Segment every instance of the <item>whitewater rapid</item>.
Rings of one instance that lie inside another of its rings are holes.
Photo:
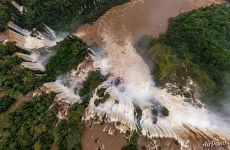
[[[155,86],[149,67],[138,53],[134,46],[135,42],[141,35],[150,33],[153,36],[157,36],[167,28],[167,22],[168,18],[185,11],[191,10],[202,5],[193,5],[192,0],[177,0],[173,1],[163,0],[159,1],[145,0],[134,0],[129,3],[112,9],[100,18],[92,25],[83,25],[75,34],[87,42],[89,45],[96,44],[98,50],[90,49],[92,54],[75,69],[60,77],[54,82],[43,84],[44,91],[57,93],[56,97],[56,101],[64,101],[70,104],[82,102],[78,92],[90,71],[95,70],[100,70],[103,75],[107,76],[107,80],[97,87],[84,114],[83,120],[89,120],[98,116],[101,121],[114,122],[117,129],[124,133],[128,130],[136,130],[146,137],[153,138],[157,137],[166,138],[173,138],[179,141],[183,148],[189,148],[189,141],[201,138],[208,139],[224,140],[229,141],[230,130],[230,126],[228,118],[224,118],[220,115],[213,112],[204,107],[196,107],[189,103],[185,102],[183,97],[170,95],[166,89],[161,89]],[[44,38],[46,34],[41,34],[41,37],[34,37],[30,36],[29,31],[22,29],[15,25],[11,24],[10,27],[23,34],[12,31],[10,33],[10,38],[19,41],[18,46],[29,50],[44,47],[49,47],[55,45],[58,40],[54,31],[46,26],[47,34],[51,35],[51,39]],[[40,51],[30,51],[30,54],[17,53],[15,54],[27,61],[22,64],[25,67],[35,70],[45,71],[45,65],[42,63],[45,57],[41,55]],[[99,98],[96,91],[104,87],[110,96],[105,102],[95,106],[95,100]],[[169,111],[169,116],[165,116],[159,111],[165,106]],[[141,109],[141,118],[137,114],[137,107]],[[167,9],[164,14],[161,14],[163,9]],[[157,115],[152,112],[157,110]]]
[[[166,89],[161,89],[155,86],[148,66],[137,52],[128,36],[122,43],[116,41],[116,40],[111,33],[101,33],[104,45],[103,45],[102,49],[106,51],[105,57],[97,60],[94,64],[94,67],[100,69],[104,75],[112,75],[109,79],[102,84],[102,86],[106,87],[108,92],[111,96],[109,100],[97,107],[94,104],[94,100],[99,97],[92,97],[88,110],[88,119],[94,117],[96,113],[100,116],[106,115],[109,120],[113,122],[121,122],[128,127],[121,129],[124,133],[128,128],[136,130],[137,128],[134,112],[135,110],[135,105],[139,106],[143,111],[142,118],[140,122],[143,134],[152,137],[156,136],[157,131],[154,128],[152,111],[152,107],[158,107],[165,106],[170,112],[169,116],[165,117],[157,116],[157,124],[161,127],[167,129],[159,129],[158,137],[168,137],[170,134],[173,138],[178,130],[182,132],[178,134],[181,134],[186,130],[187,126],[192,128],[194,127],[202,130],[204,133],[214,131],[225,134],[226,136],[230,133],[226,133],[229,127],[229,120],[225,120],[219,116],[203,107],[199,108],[194,106],[190,103],[185,102],[183,97],[179,96],[174,96],[168,93]],[[122,80],[120,87],[113,84],[110,84],[118,78]],[[117,105],[116,101],[120,101]]]
[[[125,132],[129,129],[134,130],[139,130],[144,135],[148,137],[170,137],[178,139],[184,147],[188,147],[188,139],[205,138],[203,139],[229,140],[230,130],[229,132],[230,124],[229,118],[224,117],[209,110],[205,107],[196,107],[189,103],[185,102],[183,97],[179,96],[174,96],[168,93],[166,89],[161,89],[155,86],[154,82],[148,66],[137,52],[134,46],[135,41],[143,34],[150,33],[154,36],[159,35],[167,26],[167,19],[176,14],[204,5],[204,3],[193,5],[192,1],[176,1],[171,3],[167,1],[167,7],[173,6],[176,12],[167,11],[163,16],[164,20],[159,19],[156,13],[161,14],[162,10],[152,5],[154,4],[164,8],[164,0],[160,2],[153,2],[149,0],[133,1],[127,4],[115,8],[108,12],[104,15],[92,25],[86,25],[77,30],[76,35],[85,40],[88,44],[97,43],[105,55],[104,56],[94,60],[94,67],[99,68],[102,73],[111,76],[100,86],[107,88],[106,92],[110,93],[110,97],[105,103],[95,106],[94,101],[98,98],[96,94],[91,99],[89,106],[86,111],[85,120],[98,116],[102,119],[105,115],[108,122],[122,122],[117,127],[121,132]],[[164,106],[169,110],[169,116],[165,117],[161,115],[154,116],[152,112],[153,108],[158,110]],[[135,115],[136,105],[142,109],[142,116],[139,121]],[[136,13],[136,10],[139,10],[141,17],[132,16]],[[115,82],[119,78],[122,82],[117,86]],[[150,15],[145,16],[144,14],[154,14],[153,17]],[[156,31],[152,31],[151,26],[155,28]],[[181,10],[181,5],[185,6]],[[156,118],[158,123],[154,123]],[[157,8],[155,12],[153,8]],[[153,21],[149,22],[152,18]]]

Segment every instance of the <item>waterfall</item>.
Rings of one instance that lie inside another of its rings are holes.
[[[60,77],[54,82],[47,83],[43,84],[42,90],[48,92],[53,92],[57,94],[55,98],[56,101],[61,101],[63,100],[70,104],[77,103],[75,102],[81,103],[81,100],[79,95],[78,94],[80,88],[82,84],[86,79],[90,71],[93,70],[92,62],[91,62],[90,58],[86,58],[83,62],[78,65],[77,69],[74,69],[62,77]]]
[[[149,104],[147,105],[143,103],[135,103],[129,99],[133,99],[129,94],[123,82],[124,81],[116,81],[114,76],[110,76],[107,81],[98,86],[93,95],[83,117],[84,122],[93,118],[99,118],[100,121],[111,122],[115,123],[115,127],[122,133],[126,133],[127,130],[135,130],[145,136],[149,138],[172,138],[176,140],[180,143],[182,149],[195,148],[193,145],[202,145],[198,143],[194,143],[197,139],[204,140],[210,140],[223,141],[230,142],[230,137],[225,134],[226,133],[221,132],[215,133],[218,128],[212,127],[207,128],[207,126],[202,127],[202,125],[193,124],[193,119],[190,123],[190,118],[184,118],[185,121],[178,119],[173,118],[174,116],[161,117],[158,111],[158,115],[154,115],[152,111],[152,106],[156,107],[160,104],[156,103]],[[94,103],[96,99],[98,99],[97,91],[102,88],[106,88],[105,92],[109,93],[110,97],[106,102],[102,103],[97,106],[96,107]],[[137,119],[137,115],[135,115],[135,105],[139,105],[141,109],[142,113],[140,121]],[[206,120],[207,115],[211,115],[202,111],[206,108],[201,108],[201,110],[192,109],[193,113],[203,114],[204,118],[200,118]],[[194,107],[189,105],[183,106],[185,111],[191,111],[190,109]],[[177,100],[182,102],[182,99],[174,100],[175,107],[179,109]],[[165,100],[169,100],[167,99],[174,96],[167,96],[165,98],[161,97]],[[163,93],[155,90],[160,95]],[[163,92],[165,96],[168,94]],[[183,115],[182,113],[177,115]],[[192,115],[189,117],[193,117]],[[119,124],[116,123],[119,122]]]
[[[116,127],[120,132],[125,133],[129,130],[134,130],[149,138],[172,138],[177,140],[180,144],[182,149],[192,148],[193,142],[197,139],[205,139],[216,140],[214,139],[229,141],[229,122],[218,115],[212,112],[205,107],[195,107],[189,103],[184,102],[184,97],[179,96],[174,96],[167,92],[167,89],[161,89],[155,86],[155,83],[153,82],[151,73],[147,65],[136,51],[135,47],[133,46],[132,37],[126,29],[118,31],[114,33],[114,31],[108,21],[104,21],[105,16],[100,23],[100,19],[96,24],[97,37],[94,39],[101,39],[101,47],[105,54],[98,57],[99,54],[95,51],[89,48],[93,62],[94,68],[100,70],[102,74],[108,76],[107,80],[98,86],[90,100],[88,107],[86,109],[83,119],[85,121],[96,118],[102,121],[114,123]],[[105,90],[110,96],[105,102],[95,106],[94,102],[98,99],[97,91],[102,87],[107,89]],[[169,116],[163,116],[161,109],[164,105],[169,111]],[[136,107],[140,108],[142,113],[141,117],[136,115]],[[82,34],[83,38],[86,38],[87,34]],[[92,31],[92,29],[87,29],[86,27],[85,31]],[[156,114],[153,113],[153,108],[156,109]],[[88,39],[92,38],[90,32]],[[86,33],[81,31],[80,31],[80,33]],[[219,134],[213,134],[217,132]]]
[[[90,53],[89,54],[92,58],[93,59],[97,58],[97,54],[92,48],[88,48],[88,49]]]
[[[10,3],[22,14],[24,9],[23,6],[21,6],[16,2],[14,0]]]
[[[31,62],[35,62],[39,59],[40,53],[37,51],[30,54],[30,55],[18,52],[17,52],[14,54],[21,58],[27,61]]]
[[[45,25],[44,24],[44,28],[45,32],[43,34],[51,40],[53,40],[57,39],[56,34],[51,28]]]
[[[16,31],[24,36],[29,36],[30,32],[29,34],[29,31],[21,28],[17,25],[15,24],[11,21],[6,25],[11,29],[12,29]]]
[[[24,60],[26,61],[22,63],[22,66],[31,70],[37,71],[41,71],[43,72],[45,71],[45,67],[48,62],[49,58],[55,54],[54,52],[50,52],[46,50],[48,49],[40,48],[42,49],[38,49],[31,51],[30,50],[30,54],[25,54],[20,52],[16,52],[15,55],[23,59]]]
[[[47,48],[56,45],[56,41],[57,42],[63,39],[65,37],[57,37],[55,33],[52,29],[47,26],[45,26],[46,29],[49,37],[53,37],[51,39],[46,37],[47,36],[43,34],[38,31],[35,30],[31,31],[24,29],[21,28],[12,22],[9,22],[8,25],[9,29],[8,31],[9,41],[14,41],[16,42],[16,46],[30,53],[31,54],[18,53],[20,52],[18,52],[14,54],[26,61],[22,63],[22,66],[29,69],[39,71],[45,71],[45,66],[47,63],[49,59],[54,53],[50,51],[47,50]]]
[[[34,71],[45,71],[45,69],[44,65],[40,64],[42,63],[36,62],[37,63],[29,62],[22,62],[22,64],[21,65],[25,68],[27,68]]]
[[[54,98],[58,101],[65,100],[69,103],[72,104],[76,102],[81,102],[79,95],[75,94],[73,89],[63,85],[60,80],[58,80],[55,82],[46,83],[42,86],[44,86],[46,91],[48,92],[52,92],[57,93],[56,98]]]
[[[23,29],[11,22],[8,23],[9,31],[9,41],[15,41],[17,46],[23,49],[28,51],[34,49],[38,49],[44,47],[51,47],[57,44],[55,43],[63,39],[63,37],[58,37],[56,36],[54,31],[53,31],[48,27],[46,25],[46,28],[50,33],[52,35],[52,39],[46,38],[46,35],[43,34],[37,31],[29,31],[25,29]]]

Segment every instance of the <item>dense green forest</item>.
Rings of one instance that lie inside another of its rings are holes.
[[[10,113],[4,111],[13,103],[15,99],[7,97],[0,98],[0,124],[0,149],[32,149],[30,148],[39,149],[50,149],[52,147],[56,149],[74,149],[78,150],[81,149],[81,139],[83,126],[83,122],[81,120],[84,109],[88,104],[89,100],[92,95],[95,88],[105,80],[105,77],[98,71],[92,71],[80,90],[80,94],[83,100],[83,105],[76,104],[72,105],[68,111],[68,116],[66,119],[59,122],[56,116],[57,112],[56,107],[49,109],[54,99],[55,94],[46,95],[44,94],[34,98],[30,101],[25,103],[14,111]],[[25,94],[34,88],[41,85],[42,83],[55,80],[60,75],[69,71],[83,60],[88,53],[88,47],[82,40],[75,36],[70,35],[51,49],[53,49],[57,52],[49,61],[46,67],[46,71],[43,76],[36,76],[36,72],[20,67],[22,60],[19,58],[13,55],[17,50],[14,43],[8,42],[4,43],[0,42],[0,76],[1,74],[0,83],[1,90],[8,91],[13,94],[20,93]]]
[[[34,147],[42,146],[43,149],[47,149],[53,142],[52,132],[53,128],[57,122],[56,115],[55,111],[47,111],[51,103],[53,98],[52,96],[44,95],[45,96],[37,97],[33,98],[33,100],[24,104],[23,106],[18,108],[15,112],[9,114],[5,113],[0,116],[0,149],[25,149],[29,147]]]
[[[42,95],[38,97],[34,97],[31,102],[27,102],[22,106],[18,108],[12,113],[8,113],[0,114],[0,149],[13,149],[11,150],[20,149],[33,149],[37,150],[44,149],[50,149],[52,145],[52,147],[58,149],[74,149],[78,150],[81,149],[81,140],[83,124],[81,121],[81,119],[84,108],[82,105],[76,104],[72,106],[69,110],[69,114],[66,120],[62,120],[59,124],[56,115],[57,111],[54,107],[50,109],[49,108],[54,98],[53,94],[50,95]]]
[[[20,65],[22,61],[19,57],[12,55],[16,52],[17,48],[15,47],[15,43],[9,42],[6,43],[0,42],[0,89],[11,93],[19,92],[20,93],[25,94],[31,90],[32,89],[39,85],[39,81],[41,77],[37,77],[33,72],[27,69],[22,68]]]
[[[78,26],[84,23],[93,21],[106,11],[108,9],[114,6],[127,2],[129,0],[109,0],[111,1],[105,0],[64,0],[66,1],[60,0],[56,1],[48,0],[16,0],[19,4],[24,6],[24,11],[23,15],[19,13],[16,9],[11,7],[10,0],[2,0],[0,3],[0,31],[6,30],[6,25],[9,20],[13,17],[15,22],[20,25],[24,28],[29,28],[31,29],[35,27],[42,29],[44,23],[56,30],[73,30]]]
[[[153,71],[154,77],[158,85],[163,86],[168,82],[174,82],[181,88],[186,84],[186,80],[188,76],[194,79],[200,86],[203,94],[213,100],[225,95],[226,88],[230,89],[230,80],[226,80],[230,75],[230,10],[230,6],[225,4],[219,4],[217,5],[212,5],[204,8],[200,8],[187,13],[183,13],[176,17],[169,20],[169,26],[166,33],[161,35],[158,39],[152,39],[144,36],[140,41],[145,41],[148,45],[148,49],[147,54],[152,58],[150,58],[155,65]]]
[[[62,120],[58,126],[55,130],[55,133],[54,146],[56,149],[65,150],[70,150],[68,149],[74,150],[78,150],[82,149],[81,146],[82,137],[83,129],[82,115],[84,111],[84,106],[76,103],[69,108],[68,116],[66,120]]]
[[[97,94],[99,98],[94,101],[95,106],[97,106],[104,103],[105,101],[106,103],[106,100],[111,96],[106,92],[106,88],[100,88],[97,92]]]
[[[78,65],[85,57],[88,53],[88,46],[79,38],[77,36],[69,35],[62,41],[58,43],[57,44],[54,48],[57,53],[52,57],[51,58],[46,66],[47,77],[48,76],[52,80],[58,78],[56,77],[67,72],[68,71],[70,71],[73,67]]]
[[[0,3],[0,32],[5,30],[6,29],[6,25],[9,20],[11,19],[11,15],[12,9],[10,6],[10,4],[8,0],[1,0]]]
[[[55,30],[63,31],[64,30],[70,31],[75,29],[79,26],[84,23],[91,22],[95,20],[108,9],[116,5],[122,4],[130,0],[71,0],[56,0],[58,1],[50,0],[14,0],[25,8],[23,14],[19,13],[16,9],[12,7],[10,0],[0,0],[0,31],[6,30],[6,25],[8,21],[12,18],[16,23],[22,27],[31,29],[35,27],[42,30],[44,24],[48,25]]]
[[[56,30],[59,30],[74,29],[74,27],[78,26],[83,23],[87,22],[91,22],[98,17],[108,9],[114,6],[129,1],[127,0],[64,0],[66,1],[60,0],[55,0],[57,1],[51,0],[17,0],[21,5],[25,6],[26,12],[21,18],[20,21],[23,27],[31,28],[36,27],[41,27],[44,23]]]
[[[12,97],[8,95],[4,95],[6,96],[0,97],[0,114],[5,112],[15,101],[15,98]]]
[[[95,71],[90,73],[87,79],[80,90],[83,97],[85,101],[83,104],[84,105],[76,103],[69,108],[67,118],[58,122],[57,116],[57,111],[56,107],[50,107],[54,99],[55,94],[48,94],[50,95],[42,94],[41,96],[33,97],[31,101],[25,103],[21,106],[17,108],[14,112],[0,114],[0,149],[30,149],[32,148],[37,150],[42,149],[50,149],[51,147],[57,149],[74,149],[78,150],[81,149],[81,140],[83,128],[83,122],[81,121],[84,108],[88,105],[89,99],[96,87],[103,82],[105,78],[97,71]]]
[[[52,49],[57,52],[49,61],[46,67],[46,71],[43,76],[37,76],[36,73],[28,69],[26,69],[20,66],[23,60],[13,55],[17,50],[15,43],[9,42],[6,43],[0,42],[0,77],[1,75],[0,82],[0,89],[7,91],[11,93],[19,92],[20,93],[25,94],[30,91],[39,86],[45,82],[55,81],[58,76],[70,71],[73,67],[78,65],[85,57],[88,53],[88,48],[86,44],[82,40],[75,36],[70,35],[56,45]]]

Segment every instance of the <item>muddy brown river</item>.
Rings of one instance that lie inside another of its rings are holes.
[[[121,67],[110,68],[111,73],[116,75],[121,76],[130,83],[130,79],[125,79],[129,71],[130,67],[135,69],[136,68],[142,69],[138,71],[144,74],[148,74],[148,69],[141,58],[133,53],[133,48],[127,48],[127,42],[132,44],[136,42],[141,36],[146,34],[150,35],[154,37],[158,37],[162,33],[166,31],[168,24],[168,19],[177,15],[184,12],[190,11],[197,8],[209,5],[213,3],[223,3],[223,0],[132,0],[132,1],[121,6],[115,7],[109,10],[95,22],[92,24],[86,24],[82,26],[74,33],[79,36],[90,45],[90,44],[94,43],[107,50],[108,59],[114,64],[111,66],[115,66],[119,65]],[[115,146],[119,149],[127,143],[120,139],[112,137],[98,131],[102,131],[102,127],[94,126],[93,129],[85,128],[83,138],[83,149],[86,150],[97,149],[99,145],[95,144],[89,144],[85,141],[89,141],[89,143],[94,143],[93,142],[97,137],[99,141],[107,141],[110,139],[115,142],[111,143],[107,142],[103,143],[103,148],[106,150],[112,150]],[[173,140],[170,142],[167,140],[160,140],[160,143],[164,145],[164,149],[178,149],[177,145],[175,144]],[[136,73],[137,76],[142,76],[142,77],[139,78],[141,82],[147,81],[149,77],[140,75]],[[199,143],[196,148],[200,148],[201,143]],[[134,83],[135,86],[139,85],[139,83]],[[142,142],[142,145],[146,144],[146,142]]]

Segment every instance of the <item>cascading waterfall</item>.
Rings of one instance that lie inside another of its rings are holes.
[[[14,54],[21,58],[27,61],[31,62],[35,62],[39,59],[40,53],[38,51],[34,51],[36,52],[30,54],[30,55],[18,52],[17,52]]]
[[[11,20],[8,24],[8,26],[11,30],[12,29],[21,34],[24,36],[29,36],[30,32],[27,30],[20,28],[18,25],[14,24]]]
[[[9,33],[8,31],[9,37],[8,41],[17,41],[16,46],[20,47],[20,48],[28,51],[34,49],[38,49],[44,47],[50,47],[54,46],[57,42],[62,40],[64,38],[60,37],[57,37],[52,34],[54,34],[54,30],[53,32],[49,27],[49,31],[47,26],[46,25],[45,30],[47,30],[46,34],[43,34],[37,31],[29,31],[25,29],[23,29],[16,25],[12,22],[11,21],[8,25],[9,29]],[[52,39],[49,38],[52,37]]]
[[[7,41],[11,41],[16,42],[16,46],[25,51],[26,51],[26,53],[16,52],[15,55],[26,61],[22,62],[22,66],[31,70],[38,71],[45,71],[45,66],[48,62],[49,58],[55,54],[55,52],[49,50],[50,47],[55,46],[57,42],[61,41],[67,34],[66,34],[62,36],[57,36],[55,32],[49,27],[45,25],[44,26],[44,32],[40,32],[35,29],[35,28],[31,31],[22,28],[15,24],[14,22],[10,21],[8,24],[8,37]],[[26,8],[25,10],[23,6],[21,6],[14,1],[12,1],[12,5],[21,13],[25,12],[26,14]]]
[[[117,129],[124,133],[128,130],[136,130],[148,138],[175,138],[181,145],[182,149],[194,148],[193,144],[196,145],[196,139],[207,140],[213,140],[230,142],[229,140],[228,133],[224,132],[229,128],[227,124],[230,120],[225,120],[216,114],[208,110],[204,107],[198,108],[189,103],[184,102],[182,96],[173,96],[168,93],[166,89],[160,89],[154,86],[151,80],[137,85],[141,82],[135,82],[142,79],[137,74],[134,81],[132,75],[139,71],[134,67],[129,77],[121,77],[125,75],[124,71],[120,71],[120,66],[117,65],[117,68],[112,64],[106,64],[103,62],[111,63],[107,55],[106,57],[94,62],[94,66],[101,69],[102,72],[106,75],[110,74],[106,81],[99,86],[95,91],[86,110],[83,120],[89,120],[96,117],[100,119],[101,121],[114,122]],[[97,91],[102,88],[106,88],[106,93],[109,93],[110,97],[107,101],[97,106],[96,107],[94,101],[98,98]],[[163,117],[159,110],[163,106],[167,107],[170,113],[168,117]],[[141,120],[135,113],[136,109],[135,106],[138,106],[142,110]],[[116,68],[121,72],[120,76],[115,76],[113,72]],[[121,62],[123,61],[120,57],[116,57],[113,52],[113,58]],[[227,127],[220,129],[219,125],[223,123]],[[126,48],[123,44],[122,49],[127,48],[132,48],[128,43]],[[124,69],[129,71],[130,67],[129,65]],[[137,59],[128,58],[129,61],[133,60],[137,61]],[[153,110],[157,111],[157,115],[153,113]],[[132,53],[129,53],[128,56],[132,57]],[[112,45],[110,42],[108,45]],[[119,46],[115,47],[119,49]],[[143,79],[149,79],[145,77]],[[202,119],[200,116],[202,113]]]
[[[44,28],[45,32],[43,32],[43,36],[44,35],[50,39],[50,40],[54,40],[57,39],[56,34],[51,28],[46,25],[44,25]]]
[[[180,142],[182,149],[192,147],[192,141],[198,138],[202,139],[217,140],[223,140],[229,142],[229,120],[225,120],[218,115],[210,111],[204,107],[200,108],[196,108],[189,103],[184,102],[182,96],[173,96],[168,93],[166,89],[161,89],[157,88],[152,80],[151,74],[148,67],[137,53],[133,45],[131,36],[124,25],[120,30],[114,32],[109,21],[105,21],[106,17],[98,21],[96,30],[98,39],[102,39],[101,44],[104,54],[90,49],[90,54],[77,68],[58,78],[55,82],[45,83],[42,88],[45,92],[53,92],[57,94],[55,100],[58,101],[64,101],[70,104],[76,103],[81,103],[81,99],[78,93],[82,83],[86,80],[89,72],[96,69],[100,70],[103,75],[108,76],[107,80],[97,87],[84,114],[83,120],[88,120],[97,117],[102,121],[114,122],[116,127],[123,133],[129,130],[135,130],[147,137],[152,138],[174,138]],[[55,45],[58,39],[53,31],[49,27],[45,26],[45,33],[36,32],[36,36],[32,36],[32,32],[28,31],[10,23],[9,26],[9,40],[17,41],[17,46],[30,52],[30,55],[19,53],[15,54],[29,62],[23,62],[23,66],[31,69],[44,71],[45,68],[41,59],[41,53],[32,51],[32,49],[38,49],[42,47],[49,47]],[[96,106],[94,102],[98,99],[97,91],[102,88],[106,88],[106,92],[110,95],[106,101]],[[163,106],[167,108],[170,113],[167,117],[162,115],[160,110]],[[78,35],[84,39],[85,33],[79,31]],[[135,6],[138,1],[134,1],[131,6]],[[137,106],[140,110],[142,114],[138,114]]]
[[[99,86],[95,91],[85,112],[83,120],[89,120],[93,118],[99,118],[101,121],[114,122],[116,127],[124,134],[127,130],[135,130],[149,138],[175,138],[180,144],[182,149],[191,149],[198,145],[197,142],[197,138],[201,141],[206,139],[211,140],[223,140],[229,143],[229,120],[223,118],[217,114],[209,110],[205,107],[196,107],[189,103],[184,101],[184,98],[180,96],[174,96],[168,93],[166,89],[161,89],[157,88],[152,80],[152,77],[148,67],[136,51],[133,45],[132,36],[127,30],[129,29],[123,27],[124,30],[114,31],[113,27],[109,21],[104,21],[107,19],[105,14],[100,20],[95,23],[95,29],[98,36],[94,39],[99,39],[102,44],[100,45],[106,54],[104,57],[94,58],[94,67],[100,70],[103,75],[109,76],[106,81]],[[106,88],[106,93],[109,93],[110,97],[105,102],[95,106],[95,102],[98,98],[97,91],[102,88]],[[87,33],[87,28],[85,28],[86,34],[81,30],[75,34],[86,40],[92,38],[91,33]],[[164,116],[160,110],[165,106],[169,111],[169,116]],[[141,110],[141,115],[136,113],[138,112],[137,107]]]
[[[12,0],[11,4],[22,14],[24,9],[24,7],[19,5],[18,3],[13,0]]]
[[[28,53],[28,52],[31,54],[26,54],[18,52],[14,54],[26,61],[22,63],[22,66],[31,70],[38,71],[45,71],[45,66],[49,59],[49,58],[55,54],[54,52],[49,50],[48,48],[54,46],[57,42],[62,40],[64,38],[62,37],[57,37],[55,33],[52,29],[47,26],[44,27],[45,31],[44,33],[41,33],[37,31],[30,31],[21,28],[12,22],[9,22],[8,25],[9,29],[8,31],[9,37],[8,41],[16,41],[16,46],[24,50]]]
[[[50,57],[54,55],[56,53],[48,51],[46,48],[41,48],[39,49],[34,50],[32,51],[31,49],[30,54],[25,54],[20,52],[16,52],[15,55],[23,59],[24,60],[26,61],[24,62],[22,62],[22,66],[31,70],[37,71],[41,71],[44,72],[45,70],[45,66],[47,63]]]
[[[60,101],[64,101],[70,104],[77,103],[75,102],[81,103],[81,100],[79,95],[78,94],[80,88],[82,83],[87,79],[88,74],[93,68],[91,60],[88,56],[85,60],[78,65],[77,69],[74,69],[62,77],[60,77],[54,82],[47,83],[43,84],[43,88],[42,86],[43,91],[57,93],[55,100]]]
[[[45,71],[45,67],[40,63],[36,62],[38,63],[26,62],[22,62],[21,66],[22,64],[22,67],[27,68],[34,71],[40,71],[44,72]]]

